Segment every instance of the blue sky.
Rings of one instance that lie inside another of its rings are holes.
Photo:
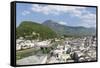
[[[96,8],[94,7],[86,7],[70,6],[52,5],[36,4],[21,3],[17,3],[16,10],[16,18],[17,26],[23,21],[32,21],[40,23],[42,23],[47,20],[52,20],[58,23],[64,25],[73,26],[77,26],[92,27],[96,27]]]

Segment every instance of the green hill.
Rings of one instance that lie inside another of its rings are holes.
[[[21,23],[16,29],[16,38],[23,37],[26,39],[37,39],[38,38],[43,40],[44,39],[55,38],[56,37],[56,33],[48,27],[38,23],[30,21],[25,21],[21,22]]]

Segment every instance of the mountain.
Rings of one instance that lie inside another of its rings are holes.
[[[47,20],[41,24],[43,24],[43,25],[47,26],[57,33],[59,35],[72,36],[86,36],[95,35],[96,34],[96,30],[93,28],[88,28],[80,26],[75,27],[63,25],[57,23],[57,22],[51,20]]]
[[[16,36],[17,38],[22,37],[27,38],[28,36],[28,39],[36,39],[38,37],[41,39],[47,39],[56,37],[56,33],[51,29],[48,27],[43,25],[36,22],[28,21],[25,21],[21,22],[21,23],[16,29]]]

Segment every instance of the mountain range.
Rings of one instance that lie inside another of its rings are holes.
[[[47,26],[57,33],[57,34],[61,35],[72,36],[85,36],[96,35],[96,29],[94,28],[89,28],[81,26],[75,26],[77,27],[72,26],[62,25],[54,21],[50,20],[46,20],[46,21],[42,23],[43,25]],[[81,23],[80,22],[80,24],[81,24]]]
[[[27,21],[20,22],[22,23],[17,27],[16,28],[16,38],[23,37],[28,37],[28,39],[33,39],[31,38],[36,39],[38,37],[41,39],[46,39],[53,38],[61,36],[68,36],[66,37],[73,36],[75,37],[80,36],[78,37],[83,36],[89,36],[96,35],[96,29],[94,28],[88,28],[81,26],[76,26],[76,27],[64,25],[60,24],[57,22],[51,20],[47,20],[42,23],[41,24],[37,22]],[[33,33],[36,33],[36,35],[33,35]]]

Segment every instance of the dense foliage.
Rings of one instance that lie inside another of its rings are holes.
[[[29,21],[24,21],[17,27],[16,32],[16,38],[23,37],[26,39],[37,39],[38,38],[42,40],[44,39],[55,38],[56,37],[56,33],[48,27],[38,23]]]

